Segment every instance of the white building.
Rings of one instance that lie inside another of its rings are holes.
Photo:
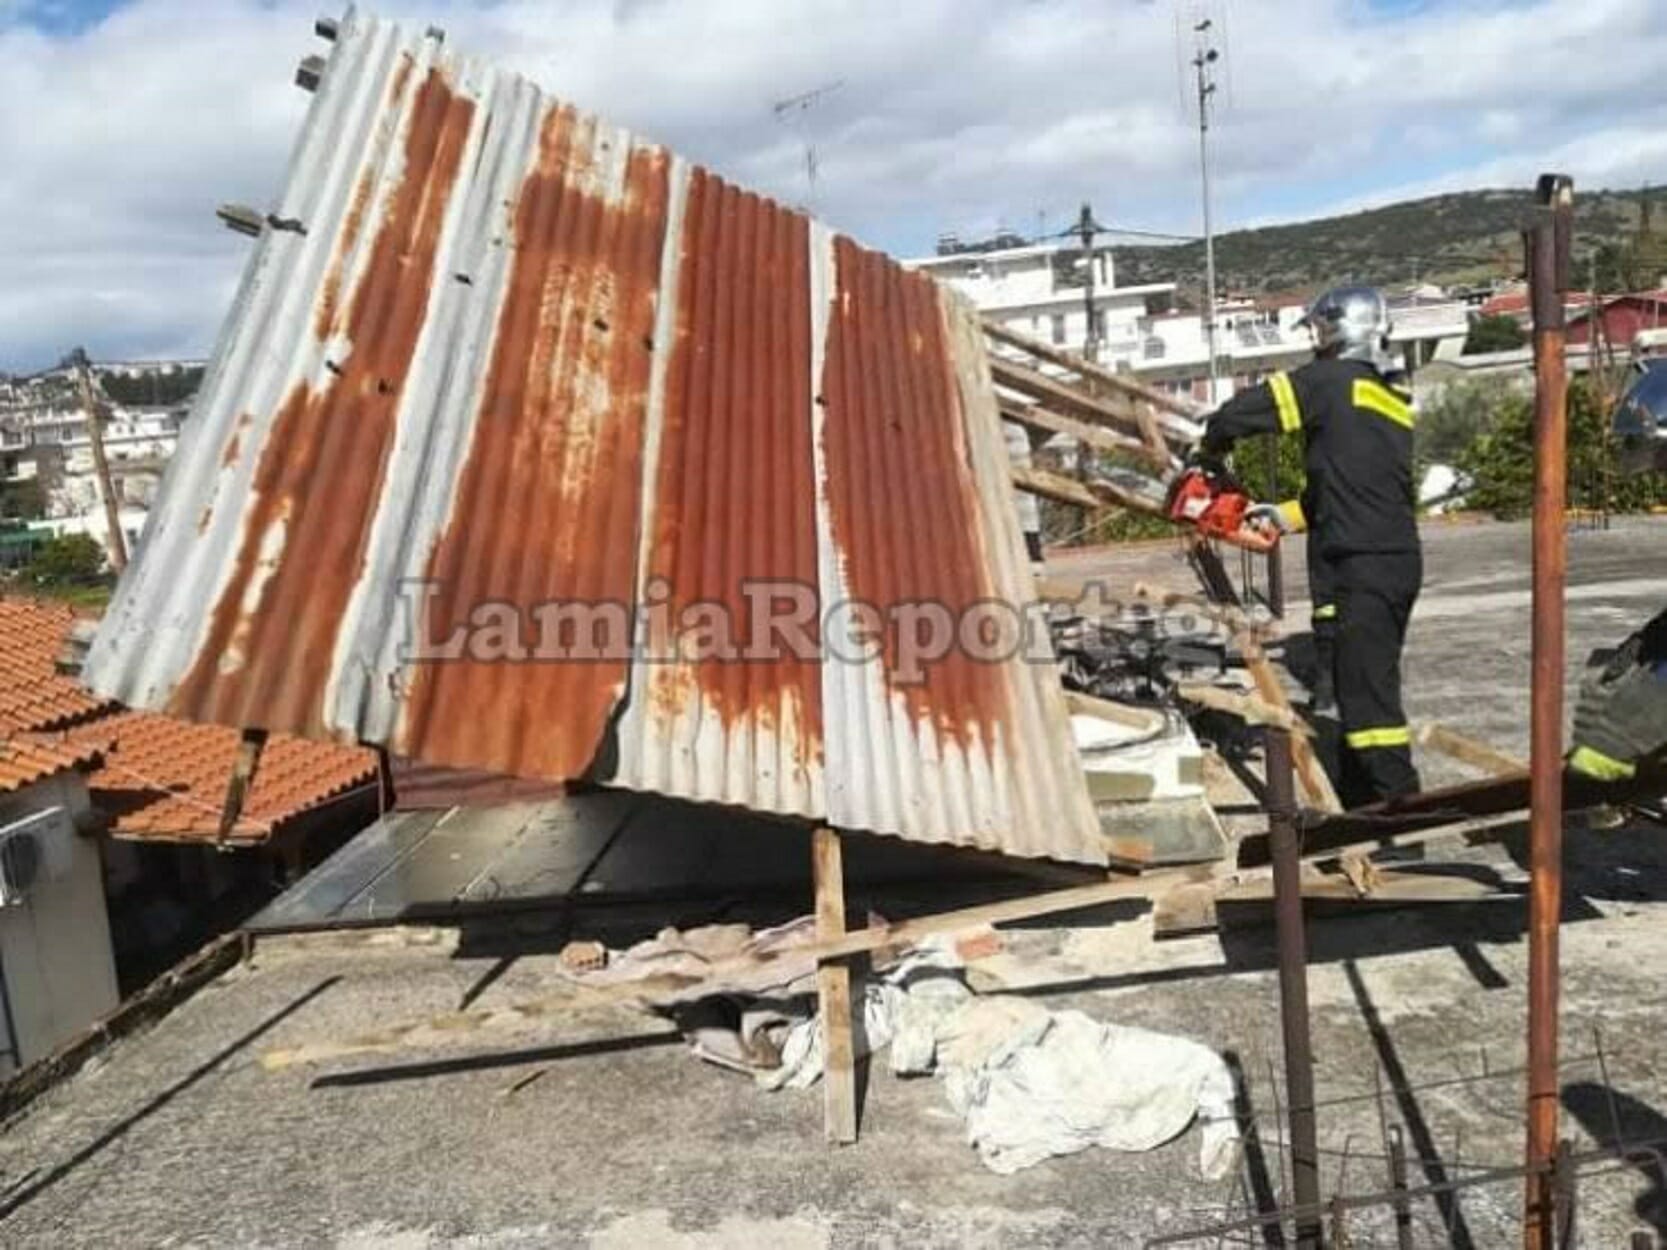
[[[1087,267],[1080,246],[1056,243],[993,247],[987,250],[958,249],[905,263],[955,287],[987,315],[1020,332],[1070,352],[1082,353],[1089,336]],[[1210,359],[1203,319],[1199,314],[1174,311],[1176,284],[1171,282],[1117,287],[1112,244],[1105,244],[1092,251],[1092,299],[1098,335],[1098,361],[1106,367],[1134,372],[1142,381],[1208,404]],[[1271,372],[1303,363],[1312,351],[1307,334],[1289,327],[1300,311],[1286,319],[1246,302],[1220,304],[1217,311],[1217,397],[1224,400],[1239,386],[1255,384]]]
[[[116,1008],[118,992],[98,845],[91,835],[94,825],[82,761],[57,746],[12,737],[0,745],[6,764],[0,784],[0,1077],[42,1058]]]
[[[94,466],[88,413],[80,406],[52,405],[11,409],[0,424],[0,474],[7,483],[37,480],[44,497],[46,519],[35,526],[55,534],[86,533],[108,547],[104,506]],[[187,404],[157,407],[112,406],[104,425],[103,446],[130,551],[143,528],[146,512],[154,500],[164,468],[176,450],[181,429],[189,411]]]
[[[1059,243],[1024,244],[1010,235],[968,249],[952,239],[940,244],[940,255],[904,262],[958,289],[989,317],[1062,350],[1081,354],[1088,338],[1086,269],[1080,245]],[[1132,371],[1143,381],[1209,406],[1210,351],[1203,316],[1174,310],[1176,283],[1117,287],[1112,244],[1105,244],[1092,252],[1093,302],[1099,335],[1098,360],[1109,368]],[[1298,367],[1312,356],[1311,335],[1296,325],[1306,309],[1301,299],[1258,301],[1227,296],[1218,301],[1216,312],[1216,403],[1278,370]],[[1470,327],[1466,303],[1431,288],[1391,299],[1391,344],[1410,372],[1433,359],[1456,358]]]

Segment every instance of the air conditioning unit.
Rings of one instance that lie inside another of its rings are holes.
[[[51,807],[0,828],[0,906],[15,906],[26,902],[31,892],[41,881],[61,878],[70,872],[73,861],[73,820],[63,807]]]

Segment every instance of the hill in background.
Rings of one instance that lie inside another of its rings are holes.
[[[1447,286],[1521,276],[1522,262],[1520,231],[1534,204],[1531,191],[1485,190],[1433,196],[1342,216],[1222,234],[1216,240],[1218,287],[1224,292],[1264,294],[1321,288],[1345,281],[1363,281],[1386,287],[1429,281]],[[1598,284],[1607,291],[1655,286],[1667,270],[1667,192],[1657,189],[1576,193],[1576,285],[1587,286],[1593,258],[1598,262]],[[1176,280],[1189,303],[1203,286],[1203,243],[1178,245],[1118,247],[1115,255],[1119,285]]]

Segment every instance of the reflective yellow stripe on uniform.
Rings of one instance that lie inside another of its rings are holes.
[[[1294,387],[1287,373],[1280,371],[1272,374],[1268,379],[1268,384],[1275,400],[1281,431],[1288,433],[1298,430],[1301,426],[1301,413]]]
[[[1404,746],[1409,746],[1411,742],[1410,728],[1405,725],[1353,731],[1345,734],[1345,743],[1352,749],[1365,749]]]
[[[1334,620],[1338,614],[1338,608],[1334,602],[1315,606],[1311,612],[1311,620],[1318,621]]]
[[[1370,379],[1360,378],[1353,383],[1352,399],[1355,406],[1373,411],[1408,429],[1413,428],[1415,419],[1414,411],[1404,398],[1388,387]]]
[[[1569,755],[1568,766],[1572,771],[1600,781],[1617,781],[1630,779],[1636,775],[1636,765],[1616,759],[1587,746],[1579,746]]]

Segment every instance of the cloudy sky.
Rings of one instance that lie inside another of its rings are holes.
[[[1216,143],[1218,220],[1226,226],[1312,216],[1442,189],[1527,184],[1542,167],[1565,168],[1587,187],[1667,181],[1667,28],[1659,0],[488,0],[386,0],[373,8],[444,26],[452,42],[502,57],[557,93],[661,140],[739,180],[797,203],[805,198],[801,136],[813,134],[822,160],[816,208],[836,225],[899,254],[926,251],[940,230],[1058,229],[1086,198],[1105,222],[1187,234],[1199,230],[1196,134],[1183,77],[1191,50],[1177,45],[1201,6],[1214,16],[1224,58]],[[249,245],[214,221],[219,202],[270,203],[309,97],[291,84],[297,59],[325,49],[310,28],[329,0],[0,0],[0,369],[38,369],[80,342],[102,358],[207,354]],[[844,84],[793,126],[771,117],[770,102],[834,81]]]

